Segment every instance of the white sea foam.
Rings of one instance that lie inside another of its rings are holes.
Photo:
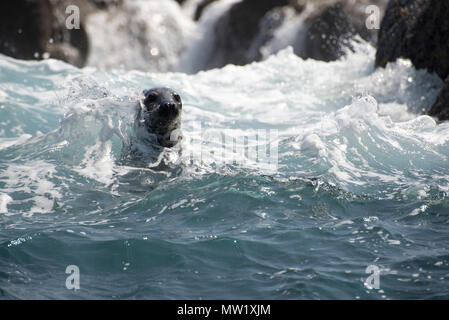
[[[8,209],[7,207],[8,203],[12,202],[13,200],[8,194],[0,193],[0,213],[3,214],[8,214]]]
[[[52,211],[56,200],[61,198],[61,188],[56,186],[52,179],[57,171],[54,165],[42,160],[34,160],[24,164],[9,164],[6,169],[0,172],[0,180],[4,185],[0,190],[3,194],[2,200],[2,211],[8,212],[7,207],[8,203],[20,204],[29,207],[29,210],[20,212],[23,216],[31,216],[35,213],[47,213]],[[26,194],[27,196],[20,195],[17,199],[12,193],[21,194]],[[10,194],[5,196],[4,192]],[[9,213],[12,214],[11,210]]]
[[[17,138],[0,138],[0,150],[7,148],[16,144],[19,144],[24,142],[33,136],[29,134],[24,134]]]
[[[282,176],[318,177],[327,182],[352,192],[371,193],[387,197],[411,195],[422,197],[431,184],[445,193],[449,188],[447,176],[448,162],[449,124],[438,124],[430,117],[417,114],[431,105],[442,85],[437,76],[413,68],[409,61],[401,60],[390,64],[384,69],[374,70],[374,50],[368,43],[357,44],[357,51],[338,61],[328,63],[302,59],[294,55],[290,47],[260,62],[242,66],[229,66],[192,75],[180,73],[146,73],[138,71],[103,72],[90,69],[83,70],[84,76],[70,80],[62,109],[69,111],[61,123],[62,136],[50,149],[63,153],[78,174],[110,186],[116,183],[116,177],[128,173],[130,168],[120,165],[122,139],[128,139],[132,133],[132,108],[144,88],[159,86],[169,86],[179,92],[183,99],[183,126],[184,138],[181,158],[172,152],[164,153],[165,160],[185,165],[185,172],[195,175],[223,170],[227,174],[244,170],[266,172],[263,164],[251,160],[247,153],[232,152],[223,155],[221,147],[209,139],[205,132],[213,130],[234,138],[250,135],[258,130],[276,130],[277,158],[276,174]],[[20,146],[15,140],[3,140],[3,147]],[[197,157],[192,159],[191,155],[206,154],[205,158]],[[238,150],[244,143],[234,145]]]

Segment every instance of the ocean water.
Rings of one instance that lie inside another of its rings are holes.
[[[0,56],[0,299],[408,299],[449,298],[449,123],[436,124],[429,116],[418,115],[434,100],[442,84],[438,77],[413,67],[409,61],[400,60],[384,69],[374,70],[374,49],[367,44],[359,44],[356,51],[339,61],[327,63],[297,58],[289,47],[261,62],[240,67],[231,66],[190,75],[182,73],[149,73],[138,71],[102,71],[92,68],[79,69],[55,60],[28,62]],[[176,90],[183,98],[183,147],[154,155],[140,142],[132,127],[134,107],[144,88],[167,86]],[[66,288],[67,266],[79,267],[79,290]],[[235,138],[232,151],[225,152],[216,133]],[[378,275],[379,287],[364,285],[370,275]],[[139,155],[127,153],[128,144],[139,145]],[[256,143],[259,157],[254,159],[247,151]],[[369,266],[380,273],[366,272]]]

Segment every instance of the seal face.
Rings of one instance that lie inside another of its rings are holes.
[[[135,123],[138,127],[140,129],[144,128],[148,134],[155,134],[158,142],[161,146],[170,148],[176,145],[182,138],[181,131],[181,124],[182,102],[181,97],[173,90],[169,88],[153,88],[148,90],[143,91],[144,98],[140,101],[136,115]]]

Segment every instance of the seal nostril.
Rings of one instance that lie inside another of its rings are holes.
[[[167,102],[162,104],[162,108],[168,111],[172,110],[173,108],[174,110],[175,105],[172,103]]]
[[[166,102],[161,104],[160,113],[163,115],[169,116],[171,115],[175,115],[178,113],[178,109],[176,108],[176,104],[171,102]]]

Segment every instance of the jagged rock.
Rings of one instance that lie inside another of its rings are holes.
[[[209,60],[204,64],[203,69],[219,67],[229,64],[243,65],[253,61],[258,61],[284,47],[288,45],[293,46],[295,53],[304,58],[311,58],[326,61],[336,60],[346,52],[345,47],[350,47],[350,39],[357,34],[375,44],[377,36],[377,30],[369,30],[366,26],[367,15],[365,9],[370,5],[377,5],[381,14],[385,10],[387,0],[323,0],[319,1],[303,0],[266,0],[260,1],[244,0],[233,5],[215,24],[215,35]],[[288,39],[277,39],[274,45],[270,46],[270,42],[275,36],[276,30],[284,24],[289,25],[296,23],[295,16],[301,16],[305,20],[304,24],[298,24],[300,28]],[[205,0],[204,3],[211,1]],[[294,12],[293,18],[291,12]]]
[[[442,79],[446,79],[446,83],[435,103],[431,108],[428,114],[436,117],[440,120],[449,120],[449,86],[448,82],[449,68],[449,1],[441,0],[430,1],[426,0],[391,0],[387,8],[384,19],[382,20],[375,65],[383,68],[388,62],[393,61],[400,57],[410,59],[415,67],[437,73]]]
[[[349,20],[340,2],[331,6],[325,7],[319,11],[315,11],[312,16],[308,17],[305,22],[307,26],[305,39],[303,43],[295,47],[295,52],[300,56],[304,58],[310,58],[323,61],[332,61],[337,59],[344,54],[344,47],[349,46],[349,40],[356,32],[355,28]]]
[[[382,21],[379,37],[378,49],[376,55],[376,66],[384,67],[388,62],[393,61],[400,57],[407,58],[411,60],[415,67],[420,68],[424,68],[431,72],[436,72],[443,80],[447,77],[449,73],[449,1],[441,0],[430,1],[426,0],[392,0],[389,4],[384,18]]]
[[[308,5],[314,6],[312,12],[305,20],[306,29],[305,27],[306,36],[299,34],[298,38],[304,39],[301,47],[295,46],[295,52],[303,58],[311,58],[324,61],[332,61],[337,59],[344,55],[346,48],[352,48],[350,40],[358,35],[363,39],[374,44],[376,43],[377,33],[376,28],[368,29],[366,23],[368,16],[366,12],[366,8],[371,5],[375,5],[378,9],[379,13],[379,22],[386,5],[386,0],[369,1],[365,0],[324,0],[319,2],[309,2]]]
[[[444,121],[449,120],[449,76],[448,76],[445,81],[444,87],[443,88],[440,92],[435,102],[431,108],[428,113],[429,116],[435,117],[440,121]]]

